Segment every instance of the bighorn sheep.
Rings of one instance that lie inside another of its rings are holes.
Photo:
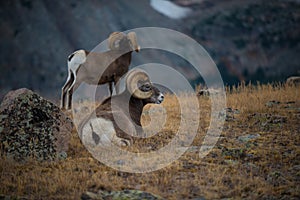
[[[297,85],[295,86],[300,85],[300,76],[291,76],[293,77],[289,77],[286,81],[287,84],[291,86],[292,85]]]
[[[116,93],[119,93],[119,88],[118,81],[124,74],[128,72],[129,66],[131,62],[131,55],[133,51],[139,52],[140,48],[137,42],[137,38],[135,33],[131,32],[126,35],[126,34],[119,32],[114,32],[109,36],[108,41],[109,51],[98,53],[100,52],[90,52],[83,50],[78,50],[71,54],[68,58],[68,75],[67,80],[62,89],[61,102],[61,109],[71,109],[72,96],[73,92],[79,87],[82,82],[93,85],[98,85],[102,84],[109,83],[110,96],[113,91],[112,84],[114,83],[116,89]]]
[[[90,141],[94,145],[102,144],[100,145],[110,145],[113,143],[122,146],[128,146],[132,144],[134,135],[139,134],[142,129],[141,126],[141,117],[144,105],[151,103],[159,104],[164,100],[164,95],[157,88],[152,85],[148,76],[144,71],[137,69],[132,69],[126,76],[126,90],[120,94],[108,98],[99,106],[95,109],[96,118],[92,114],[86,118],[79,126],[79,133],[82,139]]]

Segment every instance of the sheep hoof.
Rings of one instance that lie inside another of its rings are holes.
[[[126,147],[124,146],[130,146],[130,144],[131,144],[129,140],[125,139],[121,139],[119,140],[118,140],[117,144],[120,146]]]

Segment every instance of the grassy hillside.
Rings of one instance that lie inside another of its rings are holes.
[[[33,161],[25,164],[16,163],[1,156],[0,167],[0,194],[35,199],[78,199],[84,191],[96,191],[100,189],[110,191],[114,190],[135,189],[142,190],[156,194],[168,199],[184,199],[200,197],[207,199],[218,199],[230,197],[234,199],[300,199],[300,189],[300,122],[300,87],[282,85],[272,86],[270,85],[246,86],[242,85],[227,91],[227,116],[223,131],[216,146],[204,159],[198,157],[199,147],[208,128],[210,117],[210,97],[199,97],[200,109],[200,123],[197,135],[190,149],[176,161],[165,168],[151,173],[135,174],[120,172],[105,166],[91,156],[85,149],[74,130],[67,159],[63,161],[50,163],[38,163]],[[151,144],[151,150],[155,150],[163,146],[172,138],[179,127],[180,111],[176,97],[168,94],[162,105],[167,113],[167,122],[163,130],[161,131],[149,141],[140,139],[134,146],[129,148],[130,151],[149,151],[147,144]],[[148,106],[143,116],[143,124],[149,123],[149,118],[147,114]],[[188,95],[182,95],[183,100],[189,104],[196,102],[189,102]]]

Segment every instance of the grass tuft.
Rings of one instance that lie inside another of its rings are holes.
[[[198,157],[199,148],[208,129],[210,120],[210,99],[206,97],[200,97],[191,101],[188,94],[179,96],[180,101],[187,105],[199,103],[200,114],[197,135],[193,142],[192,147],[183,156],[165,168],[153,172],[141,174],[135,174],[120,172],[106,166],[95,159],[91,155],[83,146],[75,130],[72,133],[67,159],[59,162],[43,162],[29,161],[25,163],[18,163],[3,156],[0,157],[0,195],[16,196],[34,199],[79,199],[82,193],[86,191],[96,191],[100,189],[110,191],[114,190],[135,189],[142,190],[159,195],[167,199],[186,199],[200,197],[208,199],[234,198],[259,199],[276,199],[283,198],[294,199],[299,198],[300,184],[300,176],[299,172],[300,166],[300,126],[299,122],[300,114],[299,87],[282,84],[256,85],[248,85],[242,84],[233,88],[227,88],[227,107],[231,108],[228,112],[222,134],[217,143],[207,156],[202,159]],[[129,147],[128,151],[139,152],[155,151],[169,143],[176,134],[180,126],[181,117],[179,99],[172,95],[167,95],[162,105],[152,105],[145,108],[142,120],[145,127],[155,119],[150,113],[165,112],[167,116],[163,127],[159,130],[158,134],[148,139],[139,139],[133,147]]]

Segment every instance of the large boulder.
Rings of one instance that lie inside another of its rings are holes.
[[[16,160],[23,160],[27,158],[32,158],[40,161],[53,160],[66,157],[68,148],[68,144],[73,126],[71,121],[56,105],[33,92],[27,89],[23,88],[8,93],[4,98],[0,106],[0,141],[1,151],[3,154]]]

